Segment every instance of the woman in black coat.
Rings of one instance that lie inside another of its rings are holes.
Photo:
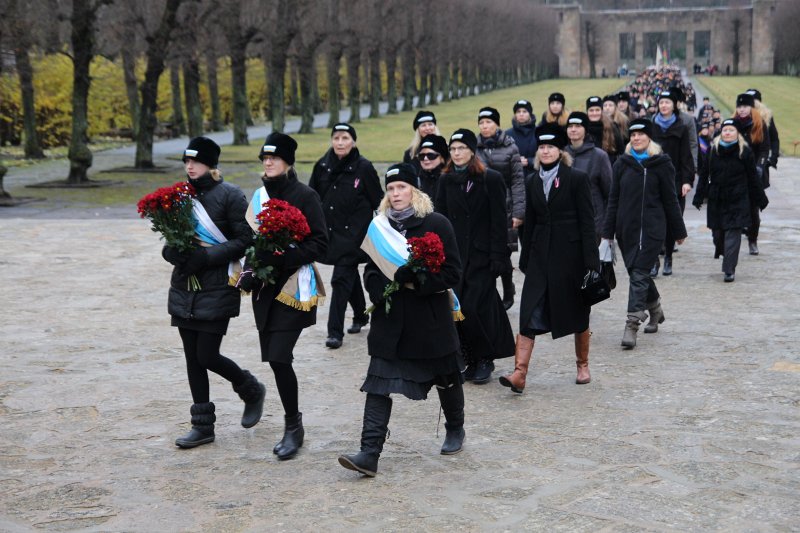
[[[279,395],[284,409],[285,429],[283,437],[272,450],[280,460],[289,459],[295,456],[304,439],[304,431],[298,398],[298,382],[293,366],[293,350],[302,330],[316,323],[317,300],[324,297],[321,280],[312,263],[324,257],[327,246],[327,235],[319,197],[313,190],[298,181],[293,166],[297,144],[291,137],[274,131],[266,139],[259,155],[263,165],[262,188],[256,191],[247,212],[247,219],[254,232],[258,229],[257,215],[261,212],[262,204],[269,199],[281,199],[299,209],[305,216],[311,231],[308,236],[279,255],[264,251],[256,251],[257,266],[272,266],[275,283],[264,283],[252,275],[253,265],[247,263],[238,285],[245,291],[252,292],[252,305],[259,338],[262,362],[268,362],[274,374]],[[299,288],[302,284],[295,275],[301,269],[315,279],[316,291],[310,289],[308,296],[298,299],[293,296],[304,292]]]
[[[514,340],[509,320],[496,289],[496,278],[511,269],[507,244],[506,221],[506,191],[502,176],[491,169],[487,169],[476,155],[477,139],[474,133],[466,129],[459,129],[449,138],[451,160],[441,177],[435,205],[436,211],[448,218],[454,227],[464,275],[455,290],[466,318],[459,327],[468,362],[464,378],[477,384],[488,383],[494,368],[494,359],[511,356],[514,352]]]
[[[649,312],[650,321],[644,328],[645,333],[655,333],[665,318],[660,301],[660,295],[649,272],[663,245],[668,226],[680,245],[687,235],[675,189],[675,170],[670,159],[655,142],[651,141],[654,127],[651,121],[644,117],[632,121],[629,127],[630,141],[625,152],[614,165],[609,200],[602,235],[603,239],[612,240],[616,237],[630,278],[627,320],[621,345],[627,348],[635,347],[639,326],[648,316],[645,310]]]
[[[215,404],[210,399],[208,371],[210,370],[228,380],[246,405],[241,423],[244,427],[252,427],[260,421],[266,389],[248,370],[243,370],[233,361],[220,354],[219,349],[231,318],[239,315],[241,297],[238,290],[229,283],[233,264],[239,269],[239,262],[251,240],[252,234],[244,218],[247,202],[241,190],[234,185],[225,182],[217,169],[220,148],[213,140],[203,137],[191,139],[183,157],[186,174],[197,193],[193,215],[199,233],[195,235],[198,245],[193,251],[183,253],[169,246],[163,247],[162,256],[174,266],[168,300],[168,308],[172,325],[178,328],[183,343],[190,389],[194,403],[190,409],[192,428],[189,433],[177,439],[174,444],[182,448],[191,448],[214,441]],[[200,286],[200,290],[189,290],[187,283],[190,275],[196,276]]]
[[[435,202],[436,194],[438,189],[439,181],[442,171],[449,160],[449,155],[447,141],[439,135],[432,134],[424,137],[419,147],[416,159],[420,181],[420,190],[426,194]]]
[[[401,394],[412,400],[425,400],[431,388],[436,386],[446,423],[446,435],[441,451],[445,456],[461,452],[465,435],[463,427],[464,423],[463,366],[450,291],[461,279],[461,268],[456,239],[452,226],[446,218],[435,212],[428,196],[418,190],[418,179],[413,165],[402,163],[390,167],[386,175],[386,194],[363,246],[371,258],[365,268],[364,281],[371,301],[375,306],[368,341],[370,364],[361,390],[366,394],[360,453],[340,456],[339,463],[346,468],[371,476],[376,474],[378,461],[386,437],[392,406],[391,394]],[[400,257],[405,251],[406,239],[424,236],[429,231],[439,236],[444,247],[444,262],[438,273],[427,271],[421,277],[406,265],[390,261],[376,244],[383,243]],[[401,287],[390,295],[390,308],[387,313],[384,292],[393,280]]]
[[[418,157],[423,138],[429,135],[441,135],[437,124],[437,120],[433,112],[426,110],[420,110],[415,116],[412,125],[414,131],[414,135],[410,144],[403,154],[403,162],[412,164],[417,172],[420,173],[421,167]]]
[[[725,282],[734,282],[740,247],[742,229],[751,225],[750,208],[751,204],[757,205],[763,210],[769,204],[758,177],[753,152],[739,133],[736,122],[732,119],[728,119],[723,122],[721,135],[714,140],[709,151],[707,169],[706,173],[700,176],[697,189],[692,204],[700,210],[704,199],[708,197],[707,218],[707,225],[712,231],[716,257],[723,255],[722,268]]]
[[[350,124],[340,123],[333,127],[331,135],[331,148],[315,165],[308,185],[316,191],[321,199],[328,231],[329,243],[326,256],[321,262],[335,266],[332,273],[326,346],[335,350],[342,346],[346,308],[349,301],[354,313],[353,322],[347,333],[358,333],[368,323],[368,317],[365,313],[366,305],[357,266],[367,260],[360,248],[370,222],[383,194],[378,176],[371,162],[361,156],[356,145],[356,131]]]
[[[657,100],[658,112],[653,117],[653,135],[652,140],[660,146],[664,154],[669,156],[675,170],[675,188],[682,217],[685,207],[685,198],[692,188],[694,183],[695,169],[695,160],[691,147],[691,137],[690,130],[696,127],[693,123],[689,124],[685,123],[677,108],[678,95],[672,90],[667,90],[660,93]],[[673,273],[673,254],[676,238],[668,225],[664,245],[665,256],[664,260],[663,275],[667,276]],[[651,277],[657,277],[660,265],[657,256],[651,269]]]
[[[520,269],[525,273],[520,312],[520,332],[517,337],[514,373],[500,378],[500,383],[518,393],[523,392],[535,337],[550,332],[555,339],[574,333],[577,372],[576,384],[585,384],[591,381],[588,365],[590,306],[584,303],[579,289],[587,270],[599,271],[600,267],[596,241],[591,191],[587,174],[571,168],[572,158],[564,149],[568,141],[562,129],[553,123],[537,127],[537,140],[536,173],[529,175],[526,185],[526,220],[520,257]]]
[[[759,110],[755,105],[755,99],[752,94],[744,93],[737,96],[735,120],[740,131],[753,152],[758,177],[765,189],[768,185],[768,170],[771,142],[769,126]],[[758,255],[759,252],[757,242],[760,226],[760,212],[758,203],[751,203],[751,223],[748,227],[747,234],[750,255]]]
[[[506,135],[511,137],[515,142],[520,154],[520,159],[525,175],[533,170],[533,163],[537,149],[535,132],[536,128],[536,124],[531,102],[525,99],[516,101],[513,107],[514,117],[512,120],[512,128],[505,131]]]

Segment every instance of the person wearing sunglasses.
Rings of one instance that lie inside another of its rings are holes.
[[[412,163],[418,174],[421,170],[420,161],[417,157],[419,153],[423,138],[429,135],[440,135],[440,131],[437,125],[437,119],[433,112],[426,110],[420,110],[416,115],[412,123],[414,131],[414,135],[411,142],[403,155],[403,163]]]
[[[425,136],[422,140],[417,157],[417,162],[420,168],[418,172],[421,186],[421,191],[428,195],[432,201],[435,201],[439,178],[445,165],[449,160],[449,152],[447,142],[442,136],[432,134]]]

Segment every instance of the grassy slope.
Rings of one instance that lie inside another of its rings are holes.
[[[716,76],[712,77],[704,76],[698,76],[693,79],[704,86],[711,98],[713,106],[721,108],[725,117],[731,116],[735,108],[736,96],[750,88],[755,88],[761,91],[765,103],[773,112],[774,120],[779,132],[781,143],[781,153],[785,156],[797,155],[793,142],[797,142],[800,149],[800,108],[797,104],[797,96],[800,92],[800,78],[780,76],[746,76],[732,77]]]

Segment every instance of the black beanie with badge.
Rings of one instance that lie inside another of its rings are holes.
[[[628,129],[629,134],[640,132],[645,134],[650,138],[652,138],[653,130],[653,123],[649,119],[645,118],[637,118],[630,122]]]
[[[477,138],[474,132],[470,131],[472,130],[462,128],[457,130],[451,135],[448,147],[449,146],[452,146],[453,142],[459,142],[465,144],[474,154],[477,150]]]
[[[656,103],[660,102],[660,100],[664,99],[668,99],[672,101],[675,106],[677,106],[678,98],[676,93],[671,90],[665,90],[658,95]]]
[[[586,99],[586,108],[587,112],[590,108],[594,107],[598,107],[602,108],[602,99],[598,96],[592,96]]]
[[[556,123],[544,123],[544,124],[536,128],[535,134],[538,146],[547,145],[551,145],[563,150],[569,143],[563,128]]]
[[[420,110],[416,115],[413,122],[413,128],[416,132],[420,125],[426,122],[431,122],[435,125],[437,123],[436,118],[433,112],[425,110]]]
[[[587,128],[590,121],[588,116],[585,112],[575,111],[569,115],[567,122],[567,128],[571,125],[579,125]]]
[[[748,93],[742,93],[737,96],[736,103],[736,107],[745,106],[755,107],[755,99],[753,95]]]
[[[388,186],[390,183],[400,181],[404,182],[418,189],[420,188],[421,184],[415,167],[409,163],[400,163],[389,166],[385,175],[385,186]]]
[[[447,142],[444,137],[433,134],[424,136],[421,141],[418,151],[420,151],[424,148],[433,150],[439,154],[445,162],[449,158],[449,154]]]
[[[352,138],[355,142],[357,139],[356,131],[354,127],[347,123],[338,123],[333,126],[331,133],[331,137],[338,132],[347,132]]]
[[[478,116],[478,122],[484,118],[489,119],[496,123],[500,127],[500,115],[498,110],[494,108],[490,107],[484,107],[480,109]]]
[[[293,165],[295,161],[295,154],[298,144],[292,137],[279,132],[272,132],[266,139],[260,151],[258,158],[263,161],[264,157],[269,155],[278,157],[289,165]]]
[[[523,108],[527,110],[529,114],[533,114],[532,104],[527,100],[522,99],[515,102],[513,108],[513,112],[516,113],[519,109]]]
[[[211,168],[217,168],[221,149],[214,141],[206,137],[201,137],[192,138],[184,151],[182,159],[185,164],[187,159],[193,159]]]
[[[751,95],[753,96],[755,100],[762,101],[762,96],[759,90],[757,89],[747,89],[749,90],[745,91],[746,93]]]
[[[563,105],[565,105],[565,98],[563,94],[558,92],[554,92],[549,96],[548,100],[548,104],[554,102],[559,102]]]

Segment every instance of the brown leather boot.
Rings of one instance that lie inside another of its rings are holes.
[[[589,329],[582,332],[574,334],[574,338],[577,370],[576,384],[588,384],[591,380],[588,364],[588,359],[591,333]]]
[[[525,386],[525,382],[529,364],[531,358],[535,340],[518,333],[516,341],[515,358],[515,369],[511,375],[499,377],[500,384],[506,387],[510,387],[513,392],[518,393],[522,393]]]

